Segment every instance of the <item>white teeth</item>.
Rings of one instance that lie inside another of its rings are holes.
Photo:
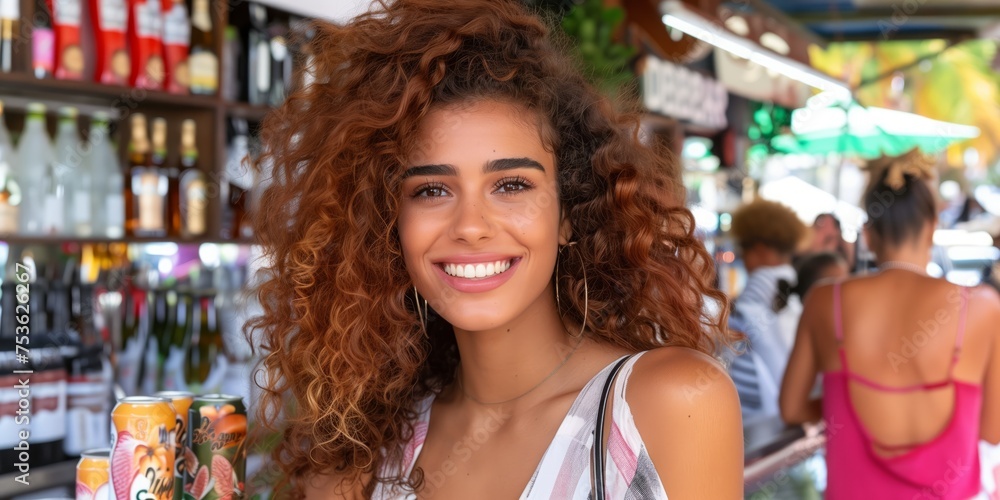
[[[511,266],[511,261],[507,260],[476,264],[444,264],[443,268],[446,273],[452,276],[469,279],[476,278],[484,278],[496,275],[507,271]]]

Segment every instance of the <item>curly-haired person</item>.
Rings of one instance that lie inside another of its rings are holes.
[[[739,393],[744,418],[748,420],[772,417],[779,415],[778,398],[781,382],[791,349],[798,320],[801,313],[801,303],[792,293],[797,281],[797,273],[791,264],[793,253],[804,240],[808,230],[793,210],[783,204],[758,198],[733,212],[731,233],[737,244],[748,276],[746,286],[734,302],[729,324],[732,329],[746,335],[745,351],[731,361],[730,371]]]
[[[382,3],[345,26],[320,25],[311,46],[316,82],[296,91],[263,123],[264,161],[274,165],[271,183],[262,193],[255,228],[268,260],[257,294],[265,312],[250,325],[266,374],[258,417],[285,432],[273,456],[284,474],[277,495],[297,498],[584,499],[602,487],[606,498],[685,499],[742,497],[742,431],[737,394],[730,380],[709,353],[730,342],[722,317],[706,316],[706,302],[726,304],[725,296],[713,288],[713,263],[698,238],[666,159],[640,144],[637,117],[620,114],[581,77],[538,19],[513,0],[402,0]]]

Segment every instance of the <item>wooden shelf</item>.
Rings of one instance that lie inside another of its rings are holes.
[[[0,90],[5,94],[32,97],[48,97],[53,100],[62,100],[70,102],[88,101],[92,104],[103,104],[119,108],[133,109],[138,106],[152,104],[183,107],[191,109],[213,109],[219,106],[220,98],[216,96],[184,95],[173,94],[162,91],[148,90],[123,86],[102,84],[88,81],[62,80],[52,78],[38,79],[29,74],[19,73],[0,73]]]
[[[269,112],[273,110],[272,106],[260,105],[253,105],[246,103],[228,102],[224,104],[229,117],[243,118],[251,122],[260,122]]]

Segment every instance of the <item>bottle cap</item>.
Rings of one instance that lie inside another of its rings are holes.
[[[78,114],[77,108],[70,106],[64,106],[59,108],[59,116],[62,118],[66,118],[73,119],[77,118]]]

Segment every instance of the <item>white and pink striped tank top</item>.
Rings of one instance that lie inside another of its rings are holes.
[[[592,378],[578,395],[520,496],[520,500],[587,500],[591,498],[591,476],[589,467],[600,394],[609,373],[618,360],[614,361]],[[634,363],[643,353],[639,353],[626,362],[615,382],[611,423],[605,462],[606,478],[606,500],[666,500],[667,496],[636,426],[629,406],[624,396]],[[419,416],[414,425],[414,437],[406,446],[402,468],[403,475],[410,474],[425,441],[433,395],[420,402]],[[396,491],[388,485],[378,484],[372,498],[376,500],[416,500],[414,493]]]

